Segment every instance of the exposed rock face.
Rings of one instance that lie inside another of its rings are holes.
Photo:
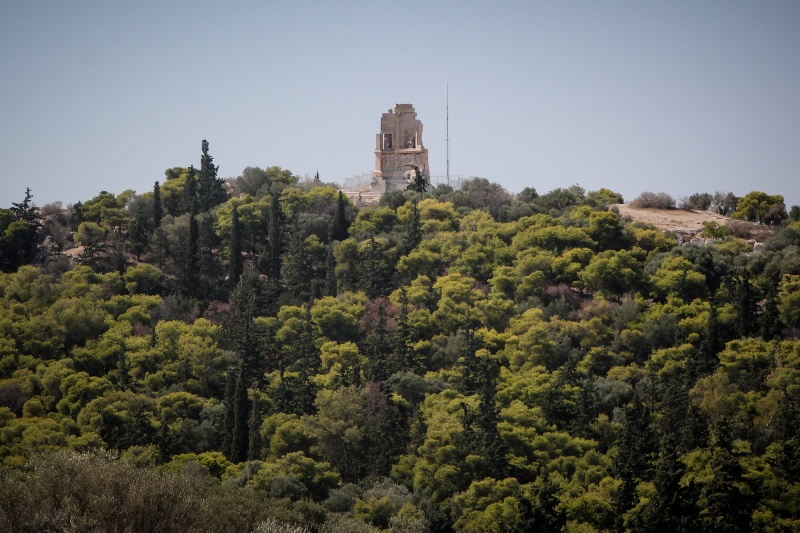
[[[380,133],[376,134],[376,143],[375,154],[376,165],[372,175],[371,194],[383,194],[392,190],[405,189],[414,174],[414,167],[419,168],[423,176],[429,180],[428,153],[422,142],[423,125],[418,118],[412,104],[395,104],[394,108],[381,115]]]

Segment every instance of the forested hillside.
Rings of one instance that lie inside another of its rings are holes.
[[[736,217],[770,225],[772,235],[758,254],[745,241],[709,225],[709,242],[679,246],[675,236],[622,218],[607,206],[623,200],[609,189],[587,192],[575,185],[540,195],[530,187],[515,195],[484,179],[471,180],[461,190],[416,183],[411,191],[387,193],[376,206],[355,206],[332,185],[300,179],[281,167],[246,168],[238,178],[222,181],[204,140],[199,167],[172,167],[150,192],[101,193],[79,204],[35,206],[30,191],[0,217],[0,531],[393,531],[397,532],[604,531],[799,531],[800,521],[800,208],[787,215],[782,197],[753,192],[740,199]]]

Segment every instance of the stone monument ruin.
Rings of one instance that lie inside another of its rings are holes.
[[[415,175],[414,166],[418,168],[426,180],[430,180],[427,149],[423,146],[422,139],[423,126],[411,104],[395,104],[394,108],[381,115],[380,133],[376,134],[375,169],[372,174],[371,193],[379,195],[395,190],[404,190]]]

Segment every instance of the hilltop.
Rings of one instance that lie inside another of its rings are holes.
[[[652,224],[660,230],[686,234],[702,231],[704,222],[712,221],[722,225],[732,222],[733,218],[709,211],[671,209],[667,210],[646,208],[642,209],[633,208],[628,204],[615,204],[622,217],[628,217],[635,222],[643,222]]]

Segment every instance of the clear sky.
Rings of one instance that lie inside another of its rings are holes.
[[[375,139],[381,115],[396,103],[413,103],[423,124],[432,174],[446,174],[446,88],[449,84],[450,173],[489,178],[515,193],[529,185],[543,192],[577,183],[590,191],[606,186],[631,199],[642,191],[667,192],[678,198],[696,192],[730,191],[741,196],[752,190],[784,195],[788,205],[800,203],[800,1],[603,1],[571,2],[291,1],[216,2],[8,0],[0,3],[0,208],[21,200],[29,186],[37,203],[86,201],[103,190],[147,192],[169,167],[199,165],[201,140],[207,138],[221,177],[238,176],[246,166],[282,166],[301,176],[318,172],[324,181],[338,181],[373,169]]]

